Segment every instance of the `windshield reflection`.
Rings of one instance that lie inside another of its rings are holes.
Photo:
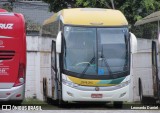
[[[107,76],[110,75],[110,76],[115,73],[119,73],[130,70],[129,69],[129,60],[128,56],[129,52],[128,41],[126,41],[125,34],[129,30],[126,28],[99,28],[81,27],[77,27],[65,26],[64,29],[64,52],[63,56],[64,64],[64,69],[68,71],[77,73],[80,75],[103,75]]]

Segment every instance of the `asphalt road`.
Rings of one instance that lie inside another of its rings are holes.
[[[138,112],[142,113],[140,112],[147,113],[157,113],[160,111],[156,110],[45,110],[43,111],[0,111],[0,113],[140,113]]]
[[[47,105],[49,104],[43,105],[39,104],[36,105],[35,106],[41,106],[42,110],[24,109],[20,109],[16,108],[16,109],[10,111],[4,110],[0,110],[0,113],[125,113],[137,113],[141,112],[148,113],[156,113],[160,112],[160,106],[154,105],[156,106],[136,104],[125,104],[122,109],[118,108],[114,108],[112,104],[107,104],[101,103],[97,104],[93,103],[79,103],[77,104],[73,103],[71,104],[66,104],[68,105],[64,108],[60,108],[55,105]],[[133,107],[137,107],[137,106],[142,108],[139,110],[138,110]],[[29,105],[24,105],[22,104],[21,108],[27,106],[28,108]],[[148,106],[148,108],[155,107],[155,109],[147,109],[147,106]],[[31,105],[30,106],[33,106],[35,105]],[[45,108],[47,110],[44,110]]]

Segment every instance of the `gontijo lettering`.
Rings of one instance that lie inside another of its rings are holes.
[[[12,23],[4,24],[6,23],[0,23],[0,29],[13,29],[14,24]]]

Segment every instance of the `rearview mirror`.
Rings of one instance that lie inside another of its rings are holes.
[[[136,53],[137,51],[137,40],[136,36],[132,33],[130,31],[130,38],[131,50],[132,53]]]
[[[56,39],[56,51],[57,53],[61,53],[61,49],[62,39],[61,31],[59,31],[59,32]]]

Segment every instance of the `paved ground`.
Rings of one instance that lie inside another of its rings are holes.
[[[77,103],[67,104],[64,108],[60,108],[56,105],[45,104],[40,103],[38,104],[22,104],[22,106],[12,106],[12,111],[3,111],[1,108],[0,113],[20,113],[19,111],[21,111],[21,113],[30,113],[32,110],[33,112],[34,113],[47,113],[45,112],[49,113],[54,111],[54,113],[58,112],[69,113],[73,112],[74,110],[74,113],[87,113],[96,112],[100,113],[109,112],[117,113],[117,110],[119,113],[119,110],[123,112],[126,111],[130,112],[130,111],[141,112],[141,111],[145,111],[147,113],[153,112],[157,112],[160,111],[160,104],[159,106],[155,105],[149,105],[133,104],[126,104],[122,107],[124,108],[114,108],[112,104],[108,104],[100,103],[97,104],[93,103]],[[35,107],[35,111],[33,110]],[[129,111],[127,110],[131,110]],[[36,107],[37,106],[39,107]],[[47,111],[44,111],[45,110]]]
[[[140,112],[147,113],[156,113],[159,111],[154,110],[156,111],[152,110],[148,111],[150,110],[53,110],[55,111],[49,110],[45,110],[47,111],[0,111],[0,113],[140,113],[138,112],[142,113]]]
[[[75,103],[71,103],[65,104],[66,105],[61,108],[56,104],[52,101],[47,101],[51,103],[49,105],[48,103],[35,99],[31,99],[25,99],[22,104],[21,106],[12,106],[12,111],[5,111],[1,110],[3,109],[2,105],[6,105],[8,103],[4,102],[5,103],[0,102],[0,113],[32,113],[30,112],[37,113],[70,113],[74,112],[75,113],[110,113],[121,113],[125,112],[130,113],[134,112],[135,113],[142,112],[151,113],[155,113],[159,111],[160,111],[160,105],[143,105],[138,102],[132,103],[127,103],[125,102],[122,108],[115,108],[112,103],[102,103],[92,102],[88,103],[88,102]],[[155,109],[149,109],[147,108],[152,108],[151,107]],[[34,108],[35,110],[35,111],[33,110]],[[36,111],[39,110],[41,111]],[[36,107],[37,106],[39,107]],[[21,110],[23,111],[20,111]]]

